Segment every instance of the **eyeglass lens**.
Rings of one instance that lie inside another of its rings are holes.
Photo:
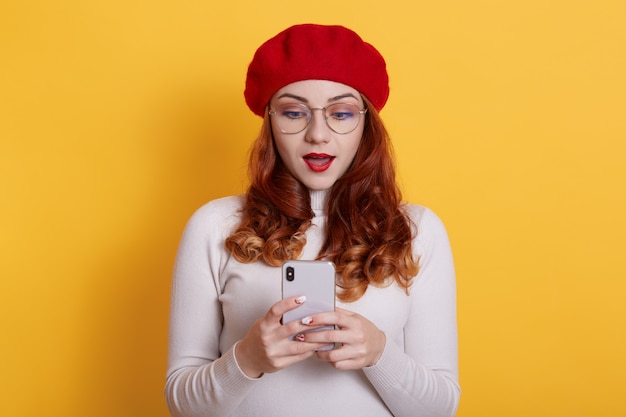
[[[312,109],[305,105],[300,103],[284,103],[276,106],[270,113],[274,118],[276,125],[283,133],[290,134],[298,133],[304,130],[310,122],[313,110],[320,110],[324,112],[324,117],[329,128],[335,132],[341,134],[349,133],[356,129],[360,120],[361,114],[365,112],[352,103],[335,103],[328,106],[324,109]]]

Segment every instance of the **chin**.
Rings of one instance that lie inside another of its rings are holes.
[[[335,181],[317,181],[313,182],[307,181],[301,181],[309,190],[314,191],[322,191],[330,189],[333,185],[334,185]]]

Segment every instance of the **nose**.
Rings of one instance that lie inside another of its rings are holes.
[[[305,140],[311,143],[324,143],[330,141],[330,130],[326,122],[325,115],[325,110],[320,108],[311,109],[311,119],[308,126],[306,131]]]

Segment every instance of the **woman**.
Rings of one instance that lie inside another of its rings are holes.
[[[210,202],[193,214],[182,237],[174,273],[166,395],[173,416],[454,416],[459,400],[454,268],[446,231],[437,217],[424,207],[402,203],[395,179],[388,136],[378,115],[387,100],[389,89],[385,62],[378,51],[352,31],[340,26],[296,25],[280,33],[259,47],[248,69],[245,96],[250,109],[265,120],[252,150],[250,162],[251,185],[245,196],[228,197]],[[306,322],[281,323],[282,315],[306,302],[297,296],[281,300],[281,264],[288,259],[321,259],[333,261],[337,268],[337,311],[315,314]],[[328,324],[336,329],[314,332],[304,331]],[[329,343],[337,344],[334,350],[317,350]]]

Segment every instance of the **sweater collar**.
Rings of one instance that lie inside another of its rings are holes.
[[[325,215],[326,203],[326,199],[329,193],[329,190],[311,190],[310,193],[311,202],[311,206],[316,216]]]

